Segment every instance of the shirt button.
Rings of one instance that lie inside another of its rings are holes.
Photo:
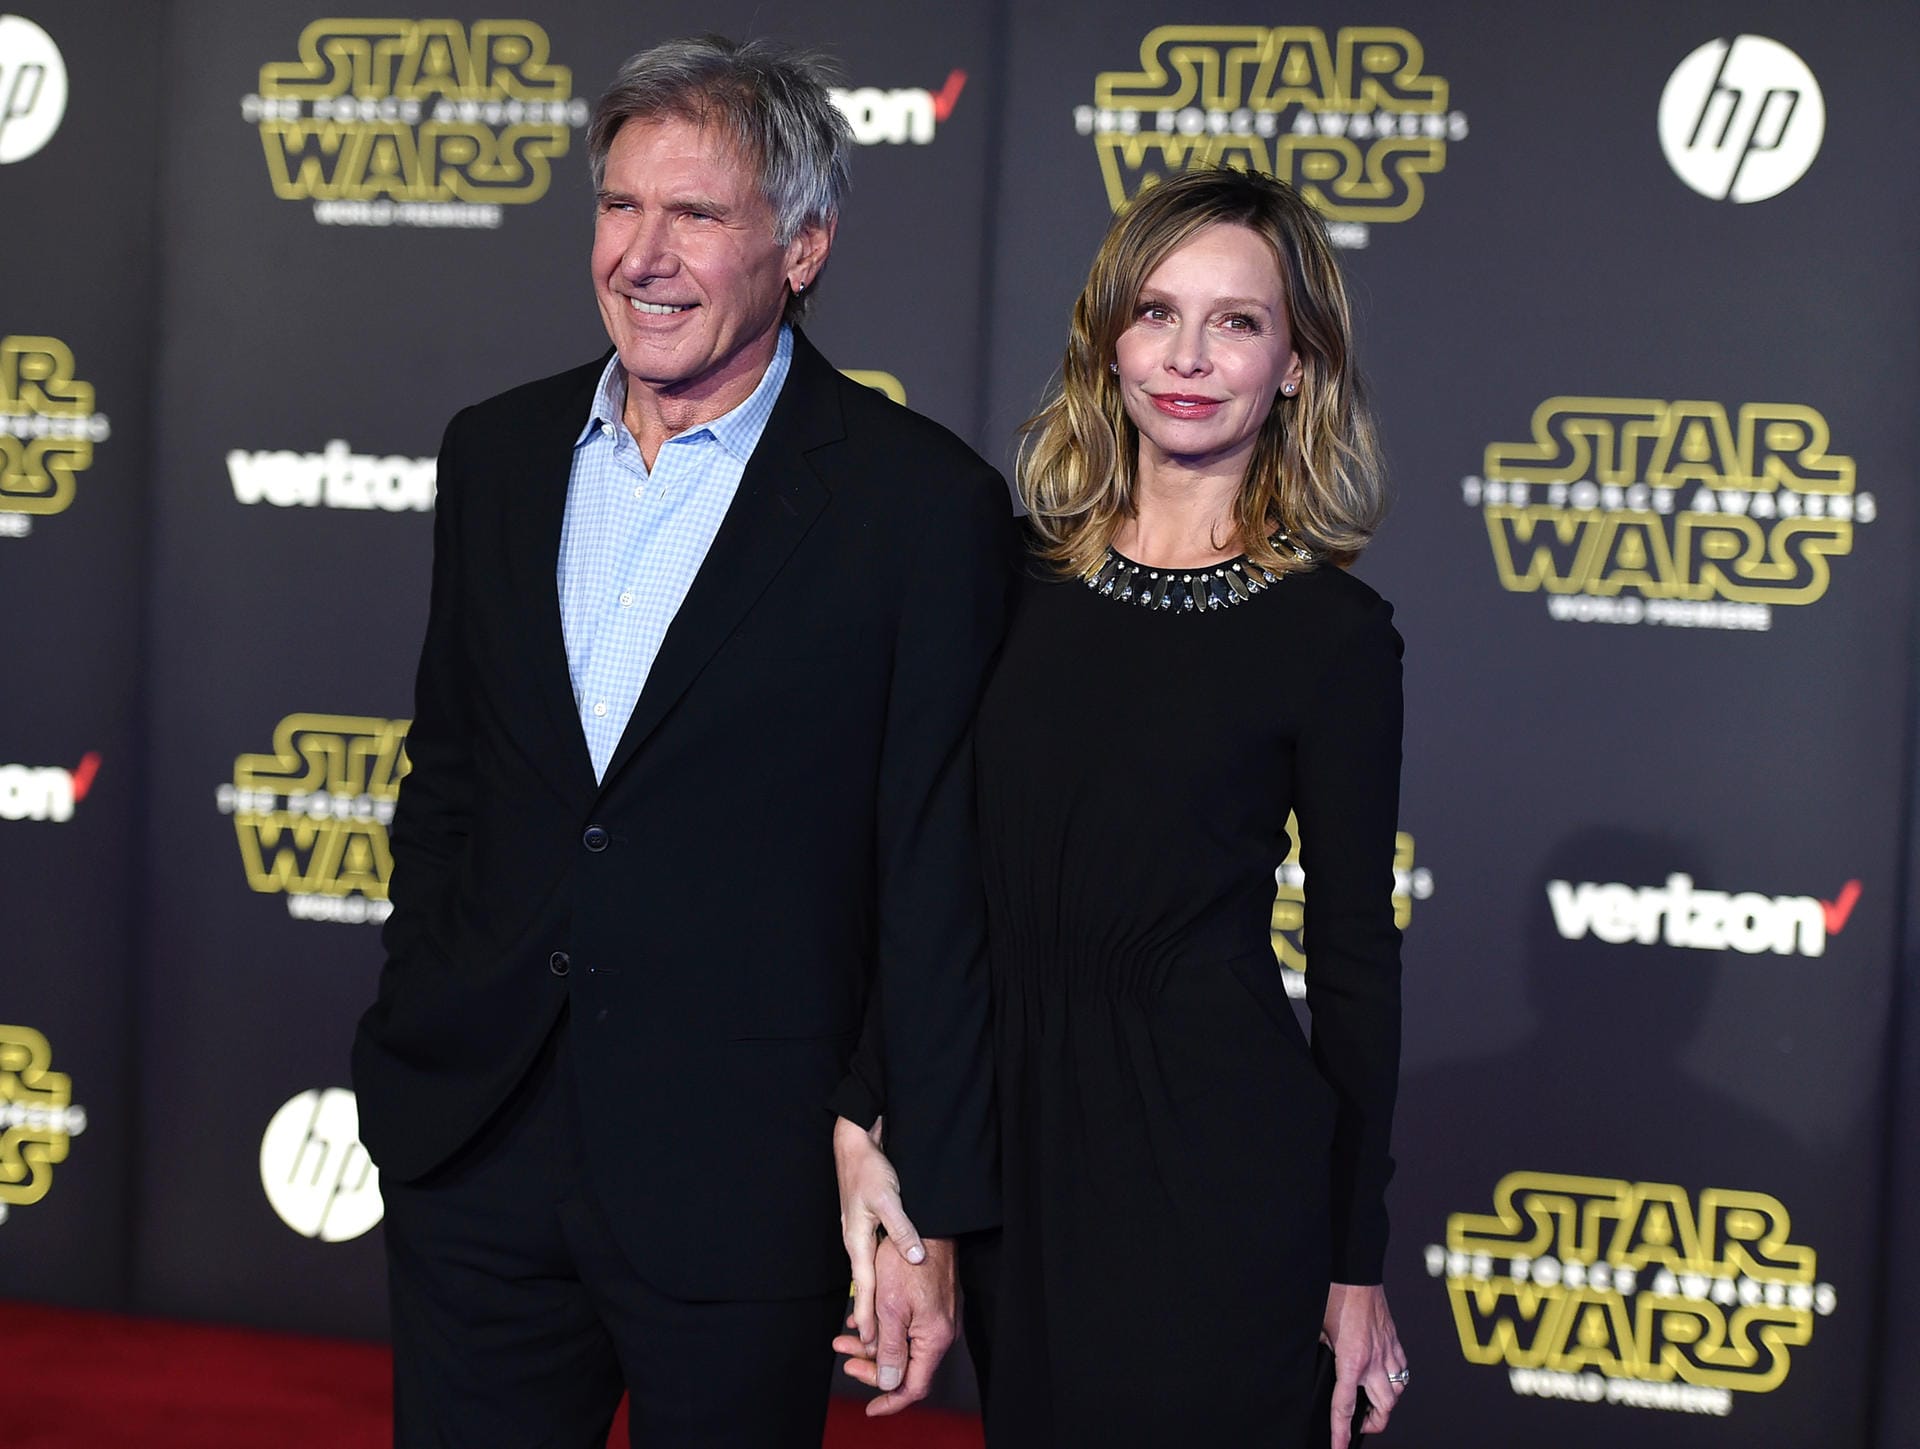
[[[634,497],[637,499],[644,499],[646,490],[644,486],[636,486],[634,490]]]
[[[602,428],[603,436],[611,438],[614,434],[614,426],[610,423],[603,423]]]
[[[585,830],[582,837],[583,844],[589,851],[598,853],[604,851],[610,842],[610,836],[607,830],[597,825],[592,825]]]
[[[550,955],[549,966],[551,973],[562,978],[570,973],[570,959],[569,954],[563,951],[555,951]]]
[[[619,597],[619,603],[624,607],[631,606],[634,601],[634,596],[631,591],[624,591]]]
[[[592,713],[597,717],[603,717],[607,715],[608,711],[608,705],[603,701],[595,703],[592,709]]]

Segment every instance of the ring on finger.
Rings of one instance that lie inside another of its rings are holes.
[[[1410,1369],[1404,1369],[1390,1373],[1385,1377],[1390,1384],[1403,1387],[1409,1383],[1411,1376]]]

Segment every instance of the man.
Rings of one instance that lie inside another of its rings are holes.
[[[972,831],[971,714],[1007,610],[1011,520],[1000,478],[945,430],[840,377],[791,324],[829,256],[852,136],[808,64],[769,45],[705,40],[667,44],[627,61],[589,126],[597,208],[591,273],[612,356],[461,411],[441,446],[431,605],[398,814],[387,964],[353,1052],[364,1140],[383,1170],[396,1363],[396,1442],[456,1446],[601,1445],[624,1383],[637,1445],[817,1445],[851,1256],[867,1372],[895,1408],[920,1396],[953,1328],[953,1236],[997,1221],[981,910]],[[878,1297],[893,1306],[875,1328],[875,1226],[885,1219]]]

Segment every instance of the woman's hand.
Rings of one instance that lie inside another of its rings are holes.
[[[854,1289],[854,1310],[850,1321],[867,1355],[878,1351],[875,1302],[876,1256],[881,1228],[907,1263],[924,1263],[926,1254],[917,1230],[904,1212],[897,1175],[881,1149],[884,1119],[876,1120],[870,1132],[845,1118],[835,1119],[834,1149],[839,1189],[843,1243],[848,1255]]]
[[[1323,1336],[1335,1352],[1336,1382],[1332,1400],[1331,1449],[1348,1449],[1357,1388],[1365,1388],[1370,1408],[1361,1430],[1369,1434],[1385,1431],[1393,1408],[1408,1382],[1407,1359],[1399,1341],[1382,1285],[1364,1286],[1333,1283],[1330,1287],[1323,1324]]]

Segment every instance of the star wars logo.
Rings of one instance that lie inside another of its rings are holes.
[[[1276,871],[1277,894],[1271,910],[1271,941],[1290,997],[1304,998],[1306,990],[1306,956],[1303,942],[1306,917],[1305,872],[1300,862],[1300,832],[1296,818],[1290,815],[1286,826],[1292,846],[1284,862]],[[1410,923],[1414,901],[1429,900],[1435,888],[1431,870],[1415,864],[1414,836],[1402,830],[1396,834],[1393,868],[1392,908],[1395,926],[1404,931]]]
[[[1421,210],[1427,177],[1444,169],[1450,146],[1468,135],[1467,117],[1449,106],[1448,81],[1424,72],[1424,48],[1408,30],[1384,26],[1345,26],[1331,36],[1320,27],[1168,25],[1155,28],[1141,41],[1139,70],[1101,72],[1096,78],[1093,103],[1073,110],[1077,133],[1092,137],[1110,204],[1116,211],[1141,190],[1180,170],[1229,166],[1272,174],[1292,183],[1326,216],[1335,245],[1365,247],[1371,224],[1406,221]]]
[[[65,343],[52,337],[0,336],[0,537],[23,537],[31,532],[31,516],[58,514],[71,506],[76,495],[76,476],[92,466],[95,446],[110,437],[110,419],[95,410],[94,386],[76,377],[75,357]]]
[[[1852,553],[1856,530],[1878,516],[1874,495],[1856,491],[1854,459],[1829,451],[1829,423],[1815,408],[1793,403],[1747,403],[1732,411],[1717,402],[1557,396],[1535,409],[1530,441],[1490,443],[1484,453],[1484,475],[1462,479],[1462,501],[1483,513],[1502,587],[1516,593],[1544,593],[1550,618],[1565,621],[1767,630],[1775,607],[1811,604],[1827,595],[1833,558]]]
[[[85,1108],[73,1103],[70,1076],[51,1070],[52,1052],[46,1036],[25,1026],[0,1025],[0,1223],[4,1223],[12,1209],[40,1202],[52,1187],[53,1169],[67,1158],[71,1139],[83,1133],[87,1124]]]
[[[248,884],[256,893],[285,895],[289,914],[294,919],[379,924],[392,913],[388,895],[392,864],[387,832],[401,780],[408,768],[403,742],[410,721],[320,714],[290,714],[276,725],[271,754],[243,754],[236,759],[233,782],[219,786],[215,800],[221,812],[232,817]]]
[[[263,64],[257,93],[242,97],[242,117],[258,127],[275,196],[287,201],[311,201],[316,222],[335,225],[498,228],[505,206],[530,204],[547,194],[554,160],[568,151],[572,130],[587,124],[589,104],[572,94],[572,71],[550,61],[546,31],[529,19],[480,20],[469,26],[447,19],[320,19],[306,26],[297,44],[298,60]]]
[[[1471,1364],[1507,1366],[1514,1394],[1718,1415],[1731,1413],[1735,1393],[1768,1393],[1787,1379],[1791,1349],[1810,1343],[1816,1319],[1833,1313],[1837,1301],[1832,1285],[1817,1280],[1815,1250],[1792,1242],[1789,1215],[1779,1200],[1764,1193],[1708,1188],[1694,1196],[1679,1185],[1521,1171],[1504,1176],[1494,1189],[1492,1214],[1457,1213],[1448,1218],[1446,1244],[1426,1248],[1427,1272],[1446,1286],[1463,1354]]]
[[[842,369],[842,374],[850,380],[877,391],[897,403],[905,405],[907,398],[905,386],[897,375],[883,370],[857,369]]]

